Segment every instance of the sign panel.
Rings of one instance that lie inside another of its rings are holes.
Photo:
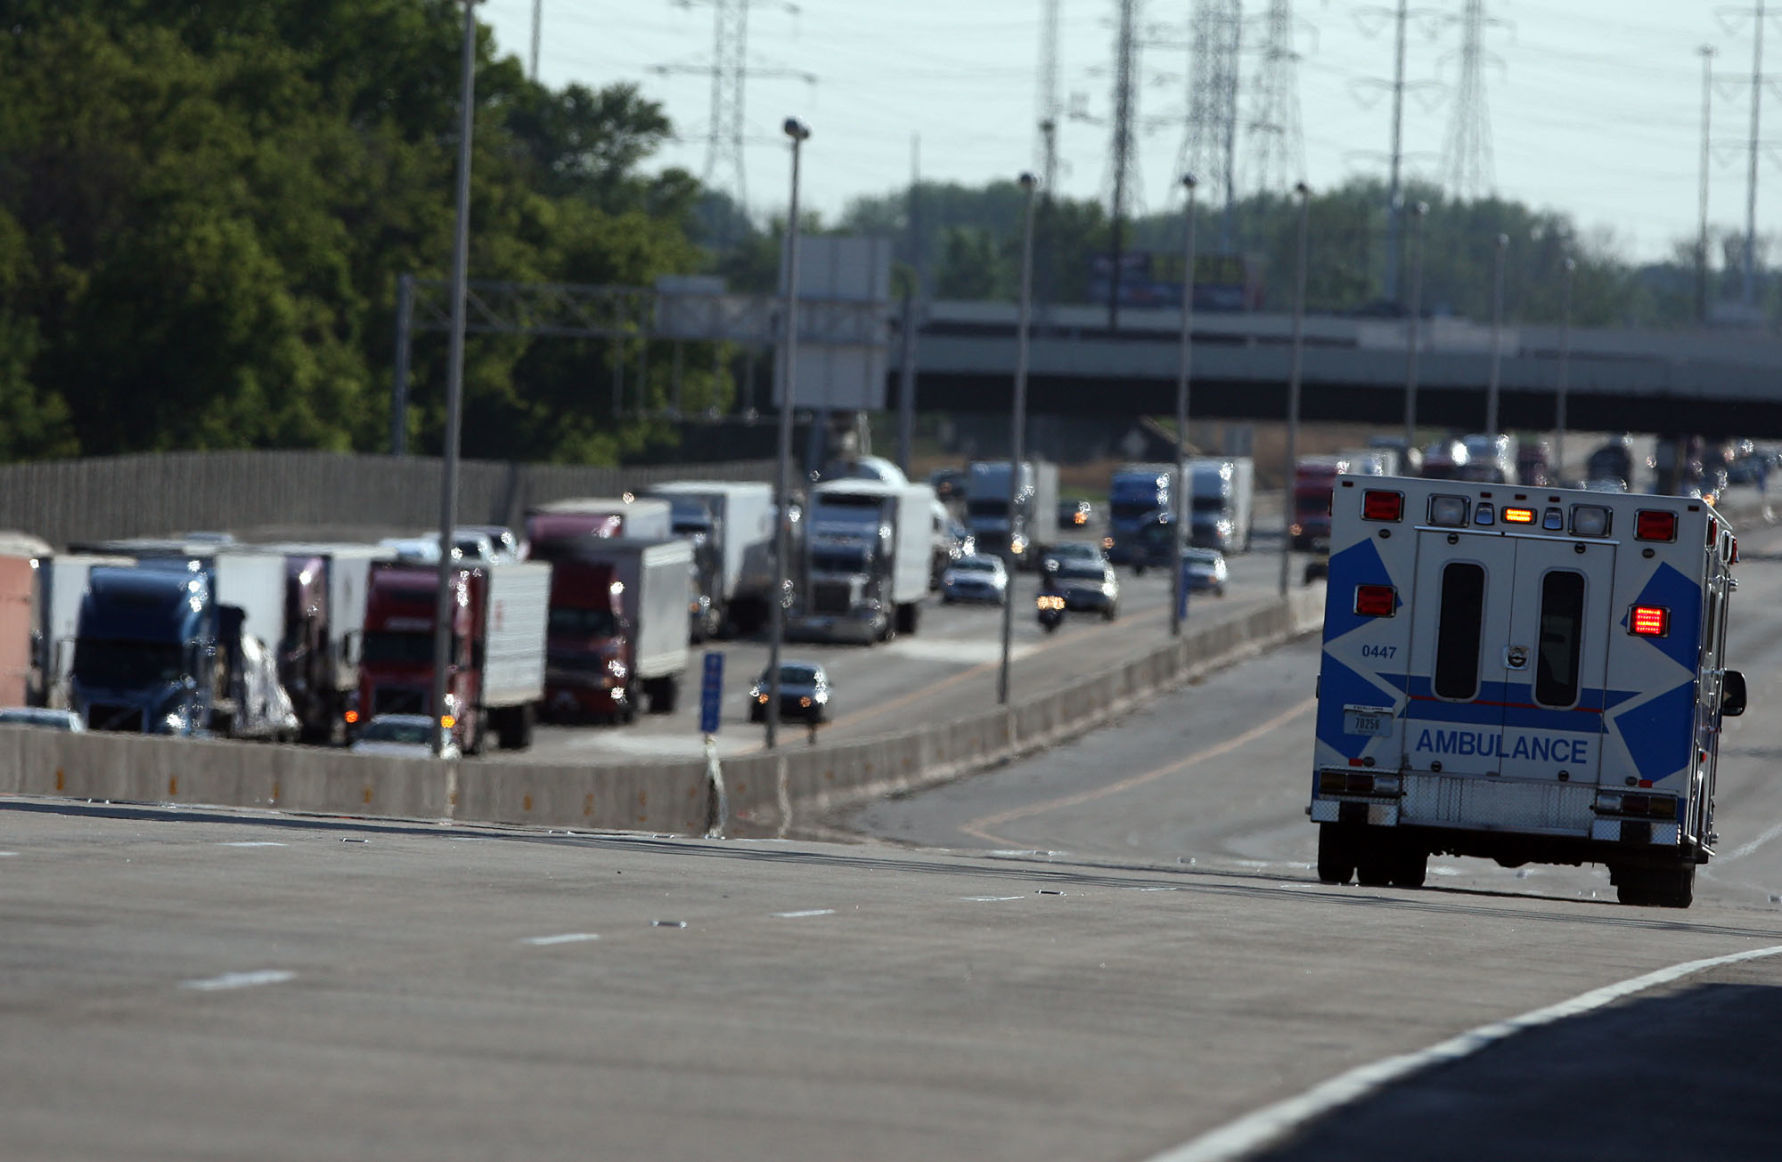
[[[715,734],[720,727],[723,685],[724,653],[717,651],[707,651],[703,656],[703,666],[700,731],[708,735]]]

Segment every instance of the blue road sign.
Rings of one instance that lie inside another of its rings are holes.
[[[701,697],[701,732],[705,734],[716,734],[720,727],[723,686],[724,653],[717,651],[708,651],[703,656],[703,673]]]

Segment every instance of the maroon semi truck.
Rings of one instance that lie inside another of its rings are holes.
[[[492,730],[505,750],[529,746],[537,709],[544,696],[547,614],[551,580],[550,566],[536,563],[489,563],[453,568],[449,574],[453,620],[445,707],[432,706],[434,633],[438,573],[435,566],[398,562],[376,562],[369,573],[358,704],[352,714],[361,725],[379,714],[412,713],[451,716],[453,736],[465,754],[478,753]]]

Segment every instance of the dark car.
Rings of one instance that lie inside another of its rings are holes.
[[[1068,559],[1054,572],[1046,574],[1046,586],[1063,597],[1067,611],[1100,613],[1105,620],[1112,620],[1118,615],[1119,587],[1116,572],[1111,564]]]
[[[1093,506],[1087,499],[1075,498],[1063,498],[1058,502],[1057,519],[1061,532],[1086,529],[1093,518]]]
[[[780,721],[801,720],[815,724],[826,721],[829,715],[832,688],[822,665],[806,662],[783,662],[780,668]],[[764,670],[749,689],[748,694],[750,721],[764,722],[771,693],[769,671]]]

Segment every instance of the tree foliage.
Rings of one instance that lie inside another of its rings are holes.
[[[384,450],[388,441],[395,291],[400,274],[439,279],[450,273],[462,6],[445,0],[0,0],[0,262],[0,457],[190,448],[291,447]],[[514,58],[497,56],[486,28],[479,39],[470,268],[472,279],[650,284],[660,274],[693,271],[702,259],[686,237],[699,187],[682,170],[644,177],[639,168],[671,132],[662,110],[631,87],[548,89],[528,81]],[[473,337],[466,361],[466,454],[601,460],[662,434],[639,421],[619,422],[589,387],[621,353],[618,344]],[[416,342],[410,423],[421,447],[436,447],[443,428],[444,339],[426,334]],[[686,381],[694,407],[720,400],[726,387],[711,373]],[[667,393],[659,366],[648,390],[659,399]],[[635,365],[642,356],[633,340],[622,356]]]

